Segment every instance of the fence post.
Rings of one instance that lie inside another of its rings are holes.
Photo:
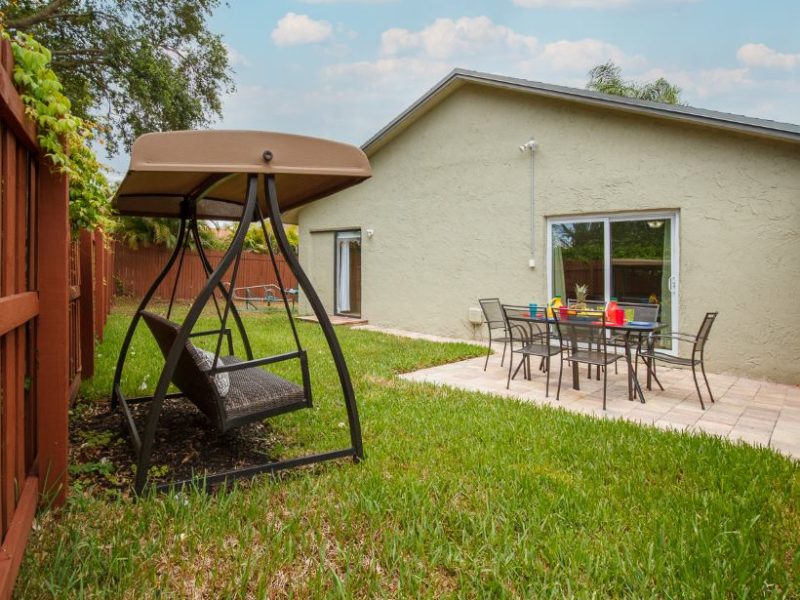
[[[93,376],[94,370],[94,351],[95,341],[94,318],[93,272],[92,249],[92,232],[83,229],[80,233],[80,270],[81,276],[80,327],[81,360],[82,366],[82,379],[87,379]]]
[[[108,246],[108,238],[101,229],[101,236],[103,252],[103,276],[102,281],[103,285],[102,326],[104,331],[107,321],[110,308],[111,288],[111,252]]]
[[[69,251],[70,240],[67,179],[64,175],[52,172],[48,166],[43,165],[39,172],[39,294],[40,313],[39,318],[40,343],[38,353],[36,412],[40,492],[59,506],[65,500],[67,487],[69,380]]]
[[[94,259],[95,263],[92,293],[94,297],[94,328],[96,337],[99,341],[103,341],[103,322],[102,309],[103,311],[102,292],[103,262],[103,244],[99,229],[92,233],[94,249]]]

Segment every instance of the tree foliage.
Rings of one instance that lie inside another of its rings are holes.
[[[105,169],[98,161],[91,147],[96,128],[94,124],[73,114],[70,100],[64,95],[62,86],[57,76],[50,68],[51,52],[28,34],[16,33],[10,41],[15,60],[13,76],[18,87],[29,118],[36,123],[39,146],[55,167],[68,176],[70,183],[70,219],[74,231],[84,228],[91,229],[104,224],[108,217],[111,188],[105,174]],[[4,30],[3,37],[9,37]]]
[[[266,254],[268,250],[261,225],[257,223],[251,225],[246,234],[243,248],[253,252]],[[293,252],[297,253],[299,242],[297,227],[293,225],[287,225],[284,229]],[[270,246],[275,253],[279,253],[278,245],[274,235],[271,223],[267,222],[266,227],[269,238]],[[227,239],[228,244],[232,240],[235,230],[231,229]]]
[[[670,231],[670,221],[665,219],[654,219],[652,220],[616,221],[611,223],[611,251],[613,259],[653,259],[658,260],[663,258],[665,240],[669,241]],[[562,250],[563,259],[590,263],[604,260],[605,251],[605,236],[603,222],[577,222],[556,225],[553,230],[554,241]]]
[[[145,132],[203,127],[221,113],[221,95],[233,89],[229,68],[227,51],[220,36],[209,31],[205,23],[221,0],[0,0],[0,6],[8,30],[32,34],[52,51],[52,67],[62,82],[64,95],[71,99],[73,113],[85,119],[91,118],[102,126],[100,133],[106,143],[109,155],[116,153],[120,146],[128,150],[134,139]]]
[[[662,77],[650,82],[640,82],[623,80],[621,68],[609,60],[608,62],[594,67],[589,71],[589,80],[586,87],[594,91],[637,99],[672,104],[682,104],[681,93],[681,88]]]
[[[133,249],[141,247],[160,246],[174,248],[178,238],[179,221],[175,219],[140,217],[120,217],[114,229],[115,237]],[[198,229],[204,248],[224,250],[228,248],[233,239],[235,228],[220,231],[210,222],[200,220]],[[252,224],[247,232],[243,246],[243,250],[266,254],[268,250],[260,224]],[[296,254],[298,246],[298,234],[296,225],[287,225],[285,229],[290,245]],[[270,222],[266,224],[271,246],[274,252],[279,252]]]
[[[178,219],[141,217],[119,217],[116,222],[113,232],[117,240],[122,242],[132,249],[136,249],[140,247],[161,246],[174,249],[178,239],[179,223]],[[226,247],[225,242],[216,236],[214,227],[207,222],[201,221],[198,224],[198,229],[204,248],[219,249]]]

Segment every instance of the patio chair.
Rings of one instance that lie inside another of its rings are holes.
[[[660,314],[660,305],[655,303],[642,303],[618,302],[618,307],[624,310],[629,309],[633,309],[633,321],[650,322],[657,322]],[[626,336],[623,334],[615,333],[609,336],[608,345],[616,349],[625,347]],[[615,374],[619,371],[615,362]]]
[[[510,348],[509,369],[507,381],[507,389],[509,389],[511,379],[515,378],[521,367],[527,379],[531,379],[530,357],[535,356],[541,359],[540,367],[546,372],[546,397],[549,397],[550,365],[550,357],[562,354],[562,349],[560,345],[554,345],[555,337],[552,326],[546,323],[537,323],[532,321],[531,317],[545,318],[545,308],[538,309],[536,315],[530,315],[529,307],[511,306],[503,305],[502,309],[507,323],[510,340],[509,344]],[[515,353],[520,355],[521,359],[517,369],[512,373]],[[515,343],[519,344],[519,348],[515,348]]]
[[[501,367],[503,366],[507,347],[510,339],[508,327],[499,298],[478,299],[487,325],[489,336],[489,341],[484,369],[486,371],[490,354],[491,355],[493,342],[503,342],[503,354],[501,360]],[[493,332],[499,332],[494,335]],[[502,335],[499,334],[502,330]]]
[[[575,318],[561,319],[558,311],[553,310],[553,318],[562,354],[562,359],[570,363],[586,364],[590,366],[595,366],[603,371],[603,409],[606,410],[608,366],[624,357],[614,352],[610,352],[607,344],[605,312],[597,311],[596,319],[588,320],[579,320]],[[557,394],[559,400],[563,372],[563,368],[559,375]],[[597,346],[597,350],[592,350],[593,346]]]
[[[715,401],[706,375],[704,363],[704,350],[710,331],[717,316],[718,312],[707,312],[696,335],[687,334],[676,332],[664,334],[649,334],[645,349],[640,346],[637,350],[637,359],[642,358],[661,389],[663,389],[652,368],[653,361],[662,361],[666,363],[687,367],[691,367],[694,380],[702,410],[706,410],[700,388],[696,370],[699,365],[712,403]],[[656,342],[661,339],[667,339],[692,343],[691,357],[681,357],[654,350]]]
[[[606,305],[605,301],[590,300],[585,302],[586,310],[593,311],[604,311]],[[573,308],[577,302],[577,298],[568,298],[567,305],[569,308]],[[588,365],[587,370],[587,376],[590,380],[592,377],[592,365]],[[598,381],[600,377],[600,370],[598,367],[596,376]]]

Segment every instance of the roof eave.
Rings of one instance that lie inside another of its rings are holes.
[[[682,106],[637,100],[573,88],[562,87],[461,69],[454,69],[414,103],[365,142],[360,148],[369,156],[382,147],[423,114],[465,83],[474,83],[502,89],[506,89],[603,108],[676,121],[794,143],[800,143],[800,126],[776,123],[775,127],[745,121],[760,121],[744,117],[737,121],[732,114],[729,118],[723,118],[728,114]]]

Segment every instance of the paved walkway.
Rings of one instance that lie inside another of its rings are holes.
[[[440,336],[409,331],[405,330],[365,324],[359,324],[352,327],[354,329],[373,331],[405,338],[423,340],[441,343],[458,343],[482,346],[486,348],[486,342],[473,340],[467,340]]]
[[[355,317],[350,317],[342,315],[327,315],[333,326],[349,326],[353,327],[362,325],[367,323],[367,320]],[[306,315],[297,317],[298,320],[318,323],[319,321],[315,315]]]
[[[511,383],[510,390],[506,390],[507,368],[500,367],[500,354],[490,357],[488,370],[483,372],[484,358],[471,359],[401,375],[406,380],[433,383],[516,398],[538,404],[562,407],[567,410],[608,418],[619,418],[667,429],[701,431],[758,446],[768,446],[800,460],[800,387],[719,374],[708,374],[717,401],[712,405],[706,400],[707,410],[701,410],[690,371],[658,367],[658,375],[666,391],[645,390],[646,404],[627,400],[626,366],[620,362],[619,375],[609,372],[607,411],[602,411],[602,382],[586,378],[586,366],[581,367],[581,391],[572,390],[571,371],[565,368],[560,401],[556,401],[557,370],[550,389],[550,398],[545,398],[545,376],[532,361],[532,381],[526,381],[520,372]]]

